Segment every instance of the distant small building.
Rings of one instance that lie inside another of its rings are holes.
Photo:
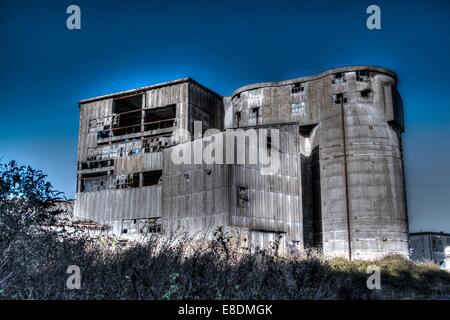
[[[450,233],[436,232],[418,232],[416,233],[410,233],[409,237],[411,253],[411,259],[416,260],[427,260],[437,262],[441,261],[445,259],[444,249],[448,246],[450,246]]]

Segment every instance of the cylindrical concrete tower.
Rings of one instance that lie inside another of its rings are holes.
[[[402,104],[396,89],[396,75],[389,70],[368,67],[360,69],[347,68],[331,71],[329,76],[323,78],[324,103],[321,112],[320,122],[312,138],[312,148],[319,154],[313,154],[312,160],[313,184],[316,189],[320,189],[320,212],[315,211],[315,231],[320,233],[321,245],[325,254],[347,256],[351,259],[366,259],[375,258],[389,253],[408,254],[408,237],[403,168],[401,137],[403,126]]]

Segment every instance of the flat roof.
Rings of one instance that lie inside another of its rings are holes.
[[[218,97],[222,98],[222,96],[191,78],[187,77],[171,81],[145,86],[127,90],[113,93],[94,97],[92,98],[84,99],[79,101],[79,105],[101,100],[112,98],[116,98],[129,95],[142,93],[146,91],[163,87],[189,82],[194,84],[198,86],[212,94]]]

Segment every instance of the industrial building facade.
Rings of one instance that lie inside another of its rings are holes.
[[[388,253],[408,254],[408,236],[402,153],[403,106],[396,88],[397,80],[395,73],[384,68],[368,66],[355,66],[332,69],[317,75],[284,81],[253,84],[239,88],[229,97],[223,97],[189,78],[159,84],[80,101],[80,122],[78,152],[77,188],[74,215],[111,226],[115,233],[168,232],[181,228],[191,233],[213,230],[220,226],[250,247],[264,248],[277,241],[284,250],[318,247],[326,254],[359,259],[375,258]],[[244,142],[247,148],[266,148],[269,155],[275,147],[280,160],[277,170],[268,174],[263,172],[262,165],[246,163],[174,164],[172,154],[178,147],[208,143],[194,136],[199,123],[203,132],[214,128],[218,137],[234,130],[250,131],[256,129],[276,130],[277,134],[264,140],[257,139],[254,147],[249,139]],[[184,140],[174,133],[180,130],[188,131],[193,138]]]

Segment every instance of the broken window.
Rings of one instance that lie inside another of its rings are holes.
[[[172,104],[164,107],[148,109],[145,110],[144,123],[144,131],[164,129],[169,128],[173,128],[175,124],[176,116],[176,104]]]
[[[305,102],[300,102],[298,103],[293,103],[292,106],[292,113],[300,113],[302,112],[304,107],[305,107]]]
[[[98,118],[89,120],[89,133],[101,132],[104,131],[110,130],[112,123],[112,119],[111,115],[106,117]]]
[[[114,136],[117,136],[127,134],[136,133],[141,131],[142,115],[142,108],[143,94],[139,94],[115,99],[113,103],[113,117],[115,117],[115,120],[112,126],[112,131]]]
[[[122,219],[122,234],[138,234],[157,233],[161,233],[161,221],[160,223],[161,218],[157,217],[158,218],[150,218],[128,219]]]
[[[293,94],[297,93],[305,91],[304,90],[304,85],[301,83],[295,83],[291,89],[291,93]]]
[[[144,153],[148,153],[158,151],[158,138],[156,137],[150,137],[143,139],[143,147]]]
[[[239,187],[238,185],[237,189],[238,207],[241,208],[245,208],[248,206],[249,198],[248,188],[244,187]]]
[[[334,73],[333,80],[333,84],[342,83],[346,82],[345,75],[345,73],[336,73],[335,75]]]
[[[369,81],[370,77],[370,75],[369,71],[366,70],[356,71],[356,80],[359,81],[365,82]]]
[[[101,173],[97,173],[85,174],[81,176],[81,192],[93,192],[105,190],[109,189],[110,185],[110,176],[107,175],[107,172],[99,172]]]
[[[139,176],[138,172],[133,174],[118,175],[115,177],[116,181],[116,189],[125,189],[129,188],[138,187],[139,185]]]
[[[333,102],[336,104],[340,104],[345,103],[347,102],[347,98],[345,97],[343,93],[341,93],[333,95]]]
[[[235,113],[235,117],[236,127],[240,127],[241,117],[241,113],[242,112],[238,111]]]
[[[143,181],[142,186],[149,186],[158,184],[162,175],[162,170],[155,170],[153,171],[149,171],[143,172]]]
[[[143,139],[143,152],[147,153],[154,152],[158,152],[165,148],[170,146],[172,145],[171,138],[170,136],[159,136],[155,137],[150,137]]]

